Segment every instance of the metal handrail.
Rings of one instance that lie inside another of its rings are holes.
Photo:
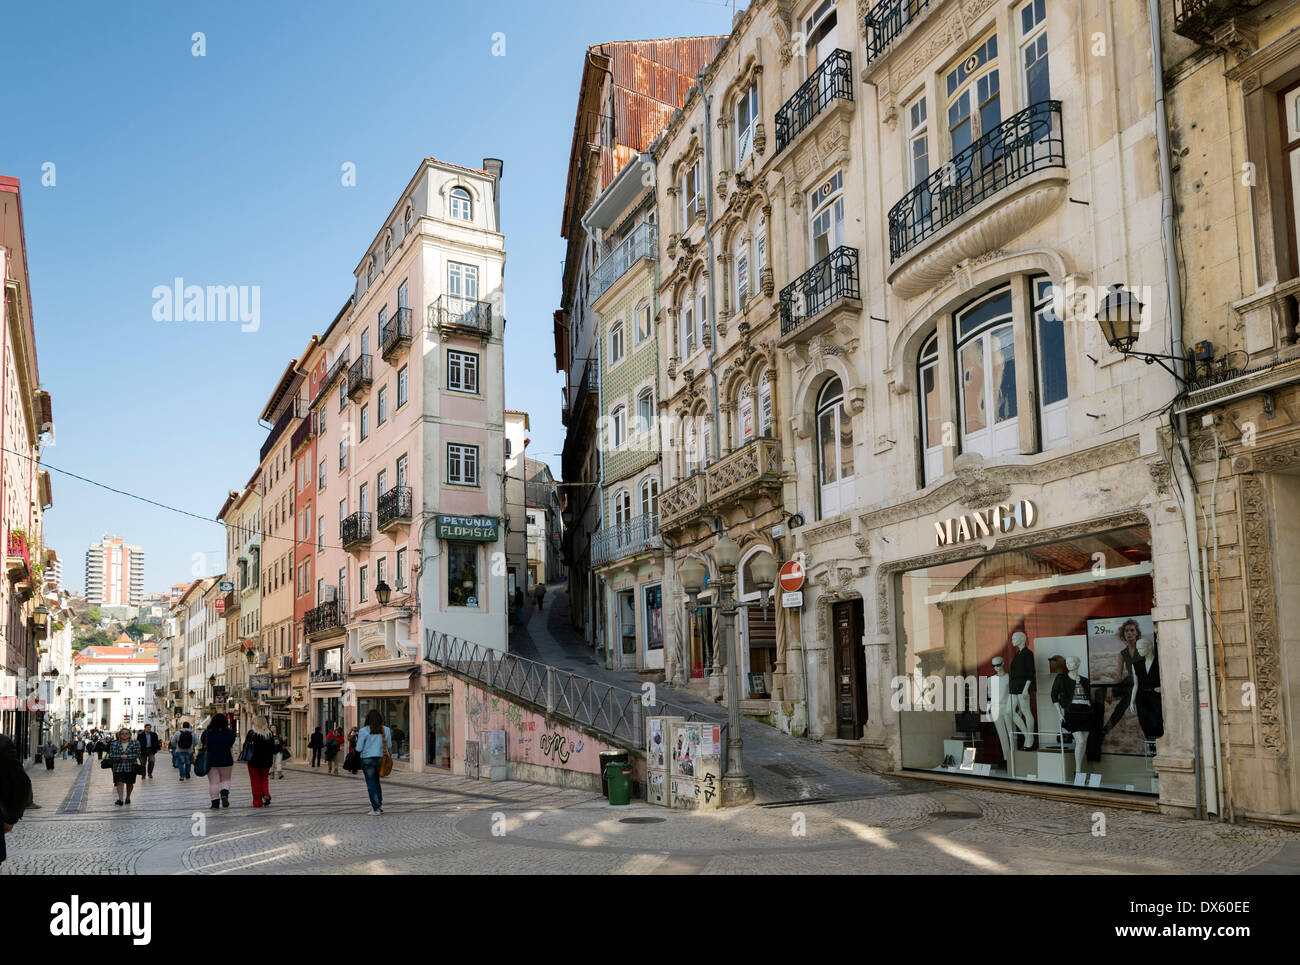
[[[1004,188],[1039,170],[1065,166],[1060,100],[1048,100],[1031,105],[987,132],[909,192],[889,212],[890,259],[894,262],[907,251]]]
[[[836,302],[848,298],[857,299],[861,298],[859,274],[859,250],[841,245],[784,288],[780,295],[781,335],[785,335],[796,330]]]
[[[411,323],[412,311],[409,307],[399,307],[394,314],[381,328],[380,338],[381,344],[381,356],[387,358],[394,348],[404,342],[409,342],[412,337]]]
[[[851,53],[842,49],[835,49],[815,70],[774,116],[777,155],[794,140],[827,107],[836,99],[853,100],[852,62]]]
[[[355,543],[364,542],[368,543],[372,537],[370,513],[358,511],[345,518],[340,525],[340,540],[344,549]]]
[[[592,534],[591,539],[591,565],[598,565],[649,549],[655,549],[663,547],[659,532],[659,522],[657,513],[640,515]]]
[[[443,294],[428,306],[428,323],[431,328],[450,327],[469,329],[484,334],[490,335],[492,331],[492,306],[490,302]]]
[[[639,260],[655,257],[657,245],[657,233],[655,223],[645,222],[636,227],[598,266],[592,276],[590,284],[590,299],[594,301],[602,295]]]
[[[377,519],[378,525],[381,529],[388,523],[395,520],[411,517],[413,499],[411,487],[395,487],[379,495],[377,505]]]
[[[350,397],[357,389],[372,384],[371,355],[362,353],[350,367],[348,373],[348,385],[347,392]]]
[[[930,0],[881,0],[868,13],[863,20],[866,33],[866,59],[868,63],[880,56],[889,45],[900,36],[903,30],[917,19],[930,6]]]

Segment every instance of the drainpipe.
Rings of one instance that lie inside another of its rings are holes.
[[[1174,442],[1177,448],[1173,469],[1182,497],[1184,531],[1188,549],[1188,566],[1192,671],[1192,691],[1194,711],[1194,780],[1196,788],[1196,816],[1203,821],[1206,812],[1198,657],[1201,647],[1197,641],[1205,639],[1204,613],[1191,596],[1204,581],[1197,549],[1199,541],[1195,509],[1198,494],[1187,445],[1187,422],[1185,414],[1174,415]],[[1176,257],[1176,242],[1173,216],[1172,169],[1165,101],[1160,0],[1148,0],[1148,7],[1152,46],[1156,125],[1161,181],[1161,226],[1172,337],[1171,354],[1178,355],[1172,348],[1184,345],[1180,274]],[[1185,376],[1185,360],[1176,356],[1172,365],[1181,384]],[[1209,655],[1206,651],[1206,670],[1210,670]],[[1201,608],[1209,602],[1201,600]]]
[[[719,396],[718,377],[715,367],[718,344],[716,324],[715,271],[715,257],[711,230],[713,222],[713,176],[711,160],[711,95],[705,96],[702,86],[703,71],[697,77],[696,89],[704,105],[704,130],[703,137],[705,161],[705,209],[706,213],[705,236],[708,272],[710,344],[708,362],[711,384],[713,432],[713,461],[720,460],[720,441],[722,429],[719,419]]]

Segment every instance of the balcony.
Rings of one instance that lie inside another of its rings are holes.
[[[11,579],[15,579],[26,576],[30,571],[29,549],[25,535],[12,531],[8,534],[6,558],[6,571]]]
[[[428,326],[444,334],[460,334],[469,333],[487,340],[492,334],[492,305],[488,302],[443,294],[429,306]]]
[[[390,361],[401,350],[411,344],[412,338],[412,310],[407,307],[399,307],[395,312],[394,316],[383,325],[380,332],[381,356],[385,361]]]
[[[752,498],[762,491],[779,490],[781,483],[781,449],[777,440],[770,438],[758,438],[740,447],[707,469],[706,496],[710,507],[727,506]]]
[[[343,679],[341,674],[335,671],[326,669],[311,671],[309,677],[310,683],[315,684],[321,683],[325,684],[339,682]]]
[[[903,32],[907,27],[913,24],[930,5],[930,0],[883,0],[873,7],[863,19],[866,33],[866,59],[869,64],[882,54]]]
[[[367,546],[371,543],[372,535],[371,514],[367,512],[356,512],[344,519],[340,525],[340,538],[343,550],[348,550],[354,547]]]
[[[594,302],[606,292],[641,259],[654,259],[657,254],[657,232],[655,224],[646,222],[639,225],[602,261],[592,276],[589,291],[590,300]]]
[[[383,532],[403,523],[409,523],[412,517],[412,489],[408,487],[395,487],[379,496],[377,506],[377,521],[379,530]]]
[[[775,119],[776,154],[779,154],[811,126],[816,118],[838,102],[853,103],[853,84],[850,52],[837,48],[819,66],[777,113]]]
[[[591,565],[595,567],[642,553],[662,549],[662,541],[659,532],[659,518],[657,514],[644,514],[605,530],[593,533],[591,538],[590,555]]]
[[[309,414],[294,431],[291,437],[291,455],[296,456],[304,446],[314,438],[314,419]]]
[[[368,354],[362,354],[348,369],[347,396],[354,401],[370,387],[373,381],[372,370],[372,357]]]
[[[323,381],[319,384],[317,392],[311,403],[312,408],[320,402],[331,387],[342,375],[348,371],[350,363],[349,351],[344,351],[329,368]]]
[[[910,297],[951,276],[953,268],[965,260],[998,249],[1044,219],[1065,200],[1067,180],[1060,101],[1044,101],[1030,106],[993,128],[895,203],[889,214],[890,260],[889,281],[900,295]]]
[[[228,618],[240,609],[241,601],[240,593],[232,591],[222,596],[224,609],[221,615]]]
[[[264,462],[271,451],[295,419],[301,417],[303,413],[296,398],[277,419],[260,449],[260,460]]]
[[[1241,41],[1237,28],[1236,18],[1261,4],[1265,0],[1174,0],[1174,32],[1205,46],[1228,49]]]
[[[833,325],[839,314],[855,315],[861,311],[861,300],[858,249],[841,246],[831,253],[782,290],[780,298],[781,335],[783,343],[805,339]]]
[[[323,635],[334,632],[343,632],[346,622],[346,609],[341,600],[327,601],[308,611],[304,616],[304,632],[309,636]]]
[[[666,531],[680,526],[702,514],[707,507],[707,501],[705,497],[705,476],[703,472],[696,472],[681,482],[664,491],[659,500],[659,516],[661,528]]]

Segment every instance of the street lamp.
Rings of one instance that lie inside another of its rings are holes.
[[[387,606],[391,596],[391,589],[387,583],[381,579],[376,585],[374,589],[376,598],[381,607]]]
[[[719,571],[718,601],[704,605],[698,604],[698,596],[704,585],[707,574],[705,566],[696,559],[687,559],[677,570],[692,609],[703,607],[718,610],[723,617],[722,644],[728,656],[728,722],[727,767],[723,779],[723,802],[728,805],[743,803],[753,798],[753,786],[743,767],[743,743],[740,733],[740,716],[739,641],[735,629],[735,615],[738,608],[734,593],[736,568],[739,562],[739,547],[726,533],[722,531],[714,546],[713,559]]]
[[[1206,340],[1196,343],[1190,352],[1178,355],[1132,351],[1142,329],[1142,314],[1144,307],[1135,294],[1128,290],[1121,284],[1112,284],[1101,301],[1096,317],[1104,338],[1112,348],[1127,356],[1138,358],[1148,364],[1158,364],[1173,376],[1183,389],[1189,388],[1191,381],[1185,373],[1187,368],[1193,369],[1193,380],[1198,367],[1203,374],[1230,371],[1225,367],[1227,358],[1215,358],[1212,344]],[[1180,367],[1171,367],[1165,360],[1183,363]]]

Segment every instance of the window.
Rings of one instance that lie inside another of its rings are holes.
[[[508,437],[506,437],[504,443],[504,454],[506,459],[509,460],[512,456],[512,440]]]
[[[820,392],[817,409],[817,438],[818,468],[821,500],[819,518],[828,518],[839,514],[851,506],[854,500],[854,471],[852,423],[844,403],[842,383],[833,376]]]
[[[304,480],[304,484],[301,488],[309,488],[311,481],[311,476],[312,468],[309,459],[304,459],[302,464]]]
[[[339,512],[339,516],[338,516],[340,524],[348,517],[347,506],[347,500],[345,498],[340,500],[338,506]]]
[[[928,121],[927,102],[925,96],[920,96],[907,108],[906,115],[908,123],[907,138],[909,186],[914,188],[925,181],[930,175],[928,137]]]
[[[651,336],[652,328],[651,307],[648,301],[638,306],[635,313],[636,323],[635,340],[638,345]]]
[[[368,567],[363,565],[359,567],[358,586],[358,601],[365,604],[368,600]]]
[[[391,257],[392,245],[392,236],[391,233],[385,238],[384,247],[384,258],[386,264]]]
[[[754,241],[755,269],[760,272],[767,268],[767,236],[765,219],[760,218],[755,230]]]
[[[682,177],[681,187],[682,199],[682,232],[686,231],[691,225],[702,207],[702,203],[699,195],[700,183],[700,166],[698,158],[685,171]]]
[[[478,486],[478,466],[479,446],[447,443],[447,482],[450,484]]]
[[[772,434],[772,396],[771,385],[768,373],[764,371],[759,384],[759,431],[762,436],[769,438]]]
[[[747,380],[741,382],[736,399],[737,425],[737,436],[741,444],[748,442],[754,437],[754,410],[751,383]]]
[[[626,440],[626,409],[622,406],[617,406],[612,410],[610,421],[610,447],[614,450],[621,448]]]
[[[811,193],[809,199],[811,246],[811,263],[815,264],[828,257],[831,252],[843,245],[844,237],[844,202],[842,194],[842,171],[835,174]],[[813,309],[809,305],[808,312],[812,315]]]
[[[938,334],[930,336],[919,353],[918,376],[922,447],[923,453],[923,484],[927,485],[943,475],[943,425],[939,389]]]
[[[622,489],[613,494],[611,510],[614,525],[617,530],[624,530],[631,521],[631,501],[630,494],[626,489]]]
[[[387,397],[388,391],[387,386],[381,386],[377,394],[377,402],[376,425],[383,425],[387,419]]]
[[[738,169],[752,155],[755,130],[759,114],[757,82],[752,80],[738,100],[735,108],[736,132],[736,165]]]
[[[379,309],[377,316],[377,322],[376,329],[382,342],[383,332],[388,320],[388,307],[385,305]],[[362,354],[368,354],[363,346]]]
[[[397,294],[398,308],[401,309],[409,308],[409,297],[408,280],[403,280],[398,288]]]
[[[369,487],[367,483],[360,483],[359,489],[358,511],[363,516],[369,513]]]
[[[1019,451],[1019,438],[1011,289],[1005,288],[984,297],[956,314],[955,319],[959,373],[959,409],[961,417],[963,451],[978,452],[986,457]]]
[[[324,490],[326,483],[326,460],[323,458],[319,461],[317,478],[318,486],[318,490]]]
[[[700,464],[699,439],[697,421],[699,417],[688,417],[685,423],[683,431],[685,469],[686,475],[698,471]]]
[[[610,358],[609,363],[611,366],[621,361],[624,355],[624,329],[623,322],[620,320],[611,327],[609,339],[610,345]]]
[[[446,565],[448,577],[448,605],[453,606],[478,607],[477,554],[477,544],[468,542],[448,541],[446,545]]]
[[[408,367],[404,366],[398,371],[397,384],[397,407],[400,408],[408,402]]]
[[[368,356],[370,353],[369,329],[368,326],[362,330],[360,337],[360,357]],[[386,316],[386,305],[381,313]]]
[[[339,410],[341,411],[346,408],[347,402],[347,392],[346,388],[347,384],[347,379],[343,378],[339,386]]]
[[[696,333],[694,311],[694,294],[687,296],[687,300],[683,308],[681,319],[682,332],[681,336],[682,354],[682,360],[688,359],[694,352],[696,345]]]
[[[1048,58],[1045,8],[1045,0],[1031,0],[1020,9],[1020,21],[1022,41],[1021,54],[1025,100],[1026,106],[1040,103],[1051,99]]]
[[[950,156],[955,156],[973,144],[979,137],[995,128],[1001,121],[999,70],[997,66],[997,37],[995,33],[946,76],[945,81],[948,104],[948,128]],[[985,164],[992,163],[995,146],[989,145],[989,155],[981,160]]]
[[[317,551],[324,551],[325,517],[321,516],[318,520],[317,541]]]
[[[381,556],[376,562],[376,587],[381,583],[386,583],[386,558]]]
[[[1043,449],[1053,448],[1068,442],[1068,393],[1064,322],[1055,312],[1053,306],[1053,286],[1046,277],[1032,278],[1035,339],[1038,355],[1038,372],[1041,440]]]
[[[464,187],[454,187],[450,193],[450,212],[453,219],[468,221],[472,220],[472,201],[470,193]]]
[[[643,435],[650,432],[653,421],[653,389],[647,388],[638,393],[637,406],[638,433]]]
[[[738,309],[743,308],[750,290],[750,276],[749,251],[747,242],[743,239],[738,242],[734,252],[735,274],[735,291],[736,305]]]
[[[657,516],[658,508],[659,481],[656,477],[650,477],[643,481],[640,488],[640,504],[642,516]]]
[[[340,472],[341,471],[347,468],[347,451],[346,442],[340,440],[339,447],[339,452],[338,463]]]
[[[448,262],[448,276],[447,295],[452,299],[456,299],[466,302],[472,302],[478,300],[478,270],[476,266],[453,262]]]
[[[404,454],[396,460],[396,486],[403,488],[407,486],[408,456]]]
[[[410,232],[413,222],[413,211],[412,206],[408,204],[403,217],[403,223],[404,235]]]
[[[375,257],[372,255],[367,265],[366,282],[368,288],[373,281],[375,270]]]
[[[338,575],[338,598],[341,605],[347,598],[347,573],[346,568],[339,568]]]
[[[404,576],[407,552],[406,548],[399,548],[396,552],[396,559],[394,571],[394,587],[398,589],[404,588],[405,584]]]

